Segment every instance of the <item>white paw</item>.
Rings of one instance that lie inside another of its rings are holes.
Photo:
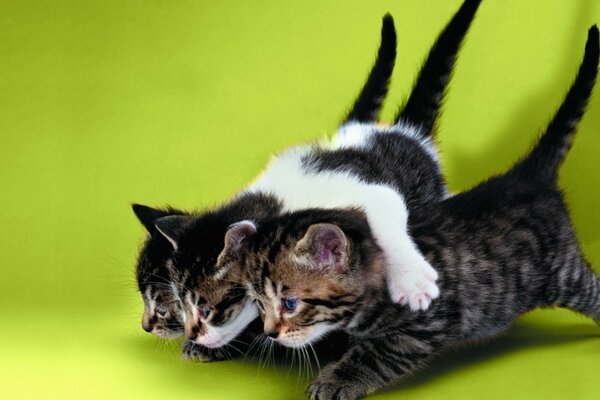
[[[388,268],[388,288],[392,301],[404,305],[408,305],[413,311],[424,310],[428,309],[432,301],[439,296],[440,292],[436,282],[438,275],[436,271],[427,263],[423,263],[420,267],[413,266],[413,270],[407,271],[402,271],[398,269]]]

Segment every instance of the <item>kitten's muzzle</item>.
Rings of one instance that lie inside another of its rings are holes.
[[[200,334],[201,328],[200,323],[195,323],[197,324],[186,324],[185,327],[185,334],[187,338],[191,340],[195,340],[198,336]]]
[[[142,327],[146,332],[151,333],[157,321],[157,318],[158,317],[154,316],[150,318],[144,317],[142,320]]]
[[[273,340],[278,339],[282,331],[282,327],[280,321],[275,319],[271,317],[266,317],[264,320],[263,330],[266,336]]]

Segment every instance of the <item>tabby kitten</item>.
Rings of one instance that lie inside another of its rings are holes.
[[[170,215],[182,215],[181,211],[168,208],[163,210],[155,209],[137,204],[133,204],[132,209],[149,234],[140,252],[137,263],[136,274],[139,292],[142,296],[144,304],[144,311],[142,319],[142,326],[145,331],[166,339],[177,337],[183,335],[183,327],[184,317],[177,289],[170,278],[168,266],[172,263],[173,250],[170,244],[157,230],[154,224],[160,218]]]
[[[454,196],[411,215],[410,226],[415,242],[439,273],[441,296],[426,312],[413,313],[391,302],[386,294],[384,254],[374,238],[363,211],[354,209],[338,210],[313,209],[285,214],[262,223],[257,231],[236,243],[239,260],[245,270],[251,296],[257,299],[264,315],[264,330],[267,335],[284,346],[302,347],[335,330],[344,330],[350,334],[352,343],[339,361],[327,365],[307,389],[313,399],[356,399],[397,381],[421,367],[443,349],[461,342],[489,337],[507,329],[518,316],[537,307],[564,307],[592,317],[600,325],[600,279],[595,275],[581,252],[560,191],[557,187],[557,171],[570,145],[575,128],[582,116],[597,76],[599,56],[598,27],[589,29],[584,58],[574,82],[558,111],[530,153],[505,174],[492,178],[468,191]]]
[[[322,179],[324,172],[332,171],[359,178],[363,181],[386,185],[407,195],[407,203],[412,212],[442,199],[445,192],[436,156],[429,140],[449,76],[458,50],[480,2],[467,0],[441,34],[432,48],[406,105],[399,114],[401,122],[388,129],[362,123],[362,130],[357,130],[354,122],[345,124],[334,140],[335,149],[316,147],[301,157],[301,164],[292,168],[306,168],[316,180]],[[290,209],[290,200],[281,203],[278,196],[263,194],[262,202],[272,204],[273,212],[258,213],[246,211],[243,218],[233,218],[235,213],[242,215],[236,202],[241,200],[249,204],[262,192],[249,189],[231,204],[194,218],[167,217],[156,222],[157,227],[173,244],[176,256],[174,266],[182,280],[178,280],[186,315],[185,331],[188,338],[210,348],[222,346],[239,334],[251,319],[257,316],[256,308],[245,294],[237,259],[238,247],[245,235],[255,233],[256,223]],[[381,44],[377,59],[365,86],[349,115],[351,121],[369,121],[375,117],[386,92],[395,54],[395,32],[391,16],[385,16],[383,22]],[[325,195],[336,198],[336,186],[332,185],[331,190],[319,190]],[[428,298],[421,299],[420,308],[427,308],[436,291]],[[300,184],[295,189],[316,190],[320,186],[308,187]],[[321,206],[331,205],[323,197]],[[281,176],[278,180],[285,182],[287,177]],[[389,224],[391,215],[384,220]],[[380,237],[375,235],[380,246]],[[226,229],[235,222],[231,229]]]

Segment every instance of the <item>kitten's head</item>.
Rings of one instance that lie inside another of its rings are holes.
[[[172,264],[173,254],[172,245],[157,230],[155,224],[159,219],[171,215],[181,214],[181,212],[171,209],[159,210],[134,203],[133,208],[135,214],[147,230],[149,235],[140,252],[137,263],[136,275],[138,287],[144,301],[144,311],[142,319],[142,327],[146,331],[162,338],[174,338],[182,335],[184,316],[176,287],[170,278],[170,269]]]
[[[259,219],[276,214],[281,206],[271,197],[260,195],[240,196],[224,207],[194,216],[168,216],[157,221],[157,228],[172,245],[174,249],[173,268],[177,275],[174,279],[177,283],[185,314],[185,335],[191,340],[206,347],[213,348],[221,347],[237,337],[258,315],[258,311],[252,299],[248,298],[241,277],[241,264],[237,262],[240,249],[239,245],[246,236],[254,233],[255,229],[253,222],[247,221],[229,226],[241,216],[252,216]]]
[[[348,326],[354,318],[372,299],[376,299],[379,293],[385,293],[385,283],[382,252],[376,245],[364,216],[361,212],[353,210],[307,210],[286,215],[267,222],[261,226],[256,234],[248,239],[246,254],[242,259],[250,287],[250,295],[257,300],[264,320],[265,333],[280,344],[290,347],[300,347],[316,341],[331,331]]]

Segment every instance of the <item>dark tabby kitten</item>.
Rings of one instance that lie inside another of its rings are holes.
[[[239,257],[247,272],[252,296],[258,300],[264,315],[264,331],[278,343],[293,347],[304,346],[335,330],[346,330],[351,336],[352,343],[339,361],[327,365],[307,389],[312,399],[355,399],[397,381],[421,367],[440,350],[460,342],[489,337],[506,329],[521,314],[538,307],[564,307],[592,317],[600,324],[600,281],[582,255],[560,191],[557,187],[557,171],[569,147],[577,124],[582,116],[597,76],[599,56],[598,28],[594,26],[589,30],[584,59],[564,102],[531,152],[506,173],[411,216],[411,229],[415,242],[440,273],[441,297],[427,311],[415,313],[391,303],[386,295],[382,254],[360,210],[332,210],[314,209],[291,213],[263,222],[258,231],[237,244]]]
[[[181,215],[183,212],[173,209],[154,209],[134,203],[132,207],[135,214],[148,232],[148,237],[141,250],[137,261],[136,276],[139,290],[144,302],[144,311],[142,319],[142,326],[144,330],[163,338],[174,338],[183,335],[183,314],[180,300],[175,286],[170,279],[168,266],[172,262],[173,252],[171,244],[157,230],[154,224],[156,220],[169,215]]]
[[[278,215],[283,209],[276,199],[265,195],[261,200],[260,213],[249,208],[241,209],[236,202],[242,199],[251,204],[257,193],[248,193],[219,209],[192,218],[167,217],[156,222],[157,227],[171,240],[176,249],[174,263],[178,284],[186,314],[185,328],[187,337],[207,347],[215,348],[224,345],[237,336],[258,313],[252,301],[246,295],[237,261],[239,246],[245,235],[253,233],[262,220]],[[407,103],[400,113],[400,118],[422,127],[410,135],[393,127],[378,131],[374,128],[372,135],[362,139],[369,145],[358,148],[317,149],[304,160],[306,166],[318,171],[327,170],[350,173],[367,182],[383,182],[406,194],[406,199],[411,211],[441,200],[445,192],[438,165],[434,160],[429,140],[440,105],[458,50],[478,7],[480,1],[467,0],[442,32],[430,52]],[[373,122],[386,91],[395,56],[395,33],[391,16],[386,16],[383,21],[381,44],[377,59],[365,86],[348,117],[348,121]],[[272,209],[268,213],[265,204]]]

